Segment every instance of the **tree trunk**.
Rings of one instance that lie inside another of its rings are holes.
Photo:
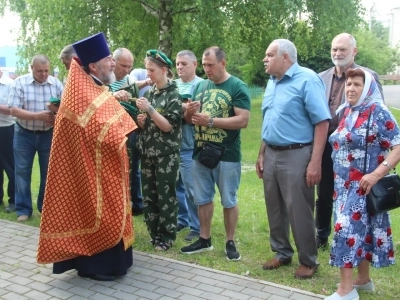
[[[172,34],[171,36],[172,30],[173,20],[172,5],[172,1],[168,0],[160,0],[159,19],[159,50],[164,52],[170,59],[172,54]]]

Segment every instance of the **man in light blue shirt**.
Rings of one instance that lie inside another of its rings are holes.
[[[176,187],[178,202],[178,219],[177,232],[188,226],[190,227],[190,232],[185,238],[186,241],[191,241],[198,238],[200,233],[200,224],[198,214],[198,206],[194,204],[193,180],[192,173],[192,159],[194,147],[194,125],[186,123],[183,119],[182,134],[182,143],[180,151],[180,156],[181,160],[179,172],[179,176]],[[186,103],[188,98],[192,98],[193,91],[198,82],[204,80],[196,75],[197,59],[194,53],[188,50],[183,50],[178,53],[176,59],[176,67],[179,78],[176,81],[179,92],[183,100],[183,110],[186,110]]]
[[[317,248],[315,238],[314,209],[314,187],[321,179],[321,161],[327,135],[328,121],[331,117],[325,98],[325,88],[323,83],[316,73],[309,69],[299,66],[297,62],[297,50],[293,43],[285,39],[273,40],[266,51],[266,56],[263,60],[266,72],[272,76],[267,85],[262,106],[263,119],[262,132],[262,141],[256,165],[256,171],[259,178],[263,178],[265,198],[270,229],[270,242],[272,251],[277,253],[274,258],[264,263],[263,269],[275,269],[283,265],[291,263],[294,252],[289,239],[289,231],[291,227],[298,252],[300,266],[295,273],[296,278],[311,278],[315,273],[318,267],[317,256]]]

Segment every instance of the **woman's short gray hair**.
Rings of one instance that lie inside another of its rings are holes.
[[[297,50],[294,44],[290,41],[286,39],[277,39],[272,42],[275,43],[276,43],[278,47],[278,56],[281,56],[286,53],[289,57],[290,61],[293,63],[297,62]]]

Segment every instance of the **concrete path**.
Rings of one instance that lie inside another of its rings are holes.
[[[100,282],[78,277],[75,270],[59,275],[52,274],[52,265],[40,265],[36,263],[36,251],[38,239],[38,228],[8,221],[0,220],[0,299],[15,300],[33,299],[37,300],[56,299],[92,299],[96,300],[117,299],[125,299],[129,300],[140,299],[203,299],[222,300],[229,299],[252,300],[258,299],[281,300],[285,299],[312,300],[323,299],[323,296],[300,290],[276,284],[211,269],[150,254],[134,251],[134,264],[127,275],[113,282]]]

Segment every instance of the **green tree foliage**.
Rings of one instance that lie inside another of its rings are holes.
[[[355,60],[357,64],[367,67],[373,70],[379,74],[387,74],[394,70],[395,66],[398,65],[399,60],[398,59],[399,54],[397,49],[394,49],[389,46],[387,41],[383,41],[381,37],[377,37],[374,33],[370,31],[365,28],[360,28],[354,35],[357,41],[358,53]]]
[[[126,47],[132,50],[136,57],[136,66],[142,66],[145,51],[152,48],[158,48],[173,58],[179,50],[189,49],[196,53],[200,61],[203,50],[212,45],[217,45],[226,50],[228,58],[228,71],[242,78],[249,84],[264,85],[267,77],[264,71],[262,60],[266,49],[272,40],[278,38],[287,38],[293,41],[298,49],[299,62],[306,66],[310,66],[317,71],[331,65],[329,55],[330,43],[334,35],[344,31],[353,32],[361,21],[360,17],[363,11],[358,0],[212,0],[87,0],[0,0],[0,14],[6,5],[20,16],[23,30],[19,39],[21,60],[20,67],[26,69],[27,63],[34,54],[41,53],[48,55],[54,65],[58,65],[63,70],[58,59],[59,52],[66,45],[92,34],[102,31],[106,33],[112,50],[118,47]]]

